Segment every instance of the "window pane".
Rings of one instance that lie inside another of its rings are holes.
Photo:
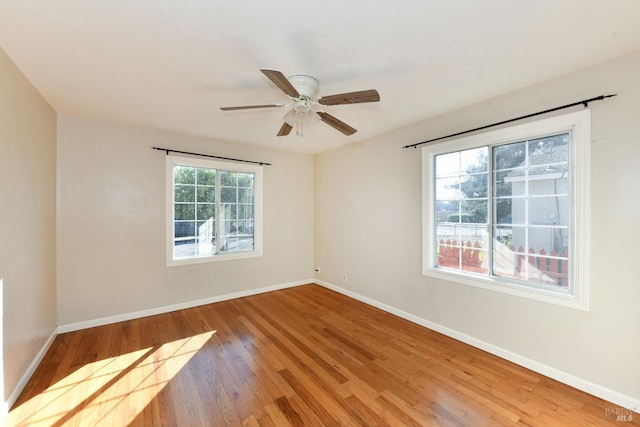
[[[568,171],[568,141],[569,133],[542,138],[529,141],[529,150],[528,173],[531,179],[531,192],[538,192],[538,186],[548,187],[544,189],[546,190],[550,187],[552,178],[561,179],[567,175]],[[543,181],[539,184],[537,181]]]
[[[568,260],[569,260],[567,252],[552,252],[548,254],[538,254],[535,261],[536,263],[536,278],[538,282],[551,287],[567,289],[569,288],[568,277]]]
[[[203,239],[197,238],[196,239],[182,240],[174,242],[174,248],[173,252],[176,259],[183,258],[187,258],[201,256],[210,256],[215,254],[215,245],[213,241],[207,238]]]
[[[215,205],[213,204],[198,204],[197,207],[197,219],[199,220],[203,220],[214,219],[215,217]]]
[[[537,251],[532,248],[526,250],[522,247],[508,247],[499,243],[494,246],[494,274],[503,277],[511,278],[523,281],[535,286],[562,288],[568,288],[568,259],[567,252],[548,252],[544,250]]]
[[[558,174],[556,179],[550,180],[545,183],[540,183],[529,186],[529,191],[532,196],[558,196],[556,195],[567,196],[568,194],[568,181],[566,177],[568,170],[564,172],[565,176]],[[566,167],[568,168],[568,164]]]
[[[252,204],[250,205],[246,205],[245,214],[246,215],[245,218],[248,219],[254,220],[255,219],[254,214],[255,210],[254,209],[254,205]]]
[[[238,206],[237,204],[237,209],[238,219],[253,219],[253,205],[251,204],[239,204]]]
[[[213,240],[215,237],[215,220],[210,219],[205,221],[198,221],[197,224],[198,235],[200,239],[207,239]]]
[[[460,152],[455,152],[453,153],[439,155],[435,157],[435,176],[440,177],[454,174],[458,176],[460,169]]]
[[[435,156],[436,176],[435,188],[436,210],[436,239],[434,243],[438,254],[437,266],[472,273],[488,273],[486,252],[488,248],[488,233],[486,228],[488,212],[487,188],[488,154],[488,147],[480,147],[475,149]]]
[[[180,202],[194,202],[195,196],[195,190],[193,186],[183,185],[175,185],[174,190],[174,201],[179,203]]]
[[[503,198],[501,199],[494,199],[494,213],[495,217],[494,222],[497,224],[512,224],[512,198]]]
[[[511,219],[511,224],[526,225],[527,223],[527,200],[524,198],[511,198],[510,211],[509,213],[506,209],[506,206],[497,202],[501,202],[504,200],[497,200],[496,203],[497,204],[495,208],[497,213],[499,208],[501,208],[501,213],[505,215],[509,214]]]
[[[493,205],[497,228],[494,227],[493,273],[498,276],[516,279],[537,287],[567,287],[569,203],[567,194],[568,186],[568,133],[494,147],[495,176]],[[508,223],[512,226],[509,232]]]
[[[187,237],[191,237],[195,236],[195,231],[196,229],[195,222],[189,221],[190,222],[182,221],[174,221],[174,237],[177,238]]]
[[[179,166],[174,166],[174,182],[177,184],[194,184],[195,182],[196,168],[191,167]]]
[[[252,203],[253,201],[253,190],[251,189],[242,189],[242,188],[238,190],[238,202],[241,203]]]
[[[220,219],[224,220],[237,219],[237,205],[235,204],[222,204],[221,207],[220,214],[221,218]]]
[[[241,204],[243,205],[238,205],[238,219],[252,219],[253,217],[253,205],[245,204]]]
[[[244,234],[246,233],[250,233],[252,232],[250,228],[248,226],[251,222],[252,221],[248,221],[242,220],[244,221],[238,221],[238,233]]]
[[[196,239],[175,241],[173,250],[174,258],[194,257],[196,253]]]
[[[460,215],[460,222],[467,223],[471,223],[478,224],[483,226],[487,223],[488,205],[486,198],[485,200],[463,200],[461,205],[463,214]]]
[[[199,238],[197,242],[196,251],[196,256],[208,256],[215,255],[216,251],[213,239],[207,238],[201,239]]]
[[[501,246],[505,246],[510,249],[513,245],[513,228],[509,225],[498,225],[493,228],[494,245]]]
[[[214,186],[216,178],[216,170],[214,169],[198,168],[197,173],[197,185],[205,185]]]
[[[529,221],[534,224],[547,225],[555,225],[560,224],[567,225],[567,218],[564,218],[564,214],[568,212],[568,200],[567,196],[544,196],[542,197],[531,197],[529,203]]]
[[[223,221],[222,222],[222,230],[221,228],[222,233],[227,235],[233,233],[237,232],[237,228],[236,221],[234,220],[225,220]]]
[[[254,249],[254,223],[250,220],[222,220],[221,232],[220,251],[223,252],[228,252],[249,251]]]
[[[224,186],[229,186],[236,187],[238,182],[238,173],[234,172],[224,171],[220,171],[221,177],[221,185]]]
[[[235,220],[224,220],[221,222],[220,239],[220,252],[229,252],[234,250],[237,246],[237,239],[236,237],[237,225]]]
[[[238,236],[237,241],[237,251],[249,251],[254,249],[254,241],[253,232],[244,234]]]
[[[174,220],[195,220],[195,204],[186,204],[176,203],[174,209]]]
[[[438,240],[436,247],[436,251],[438,255],[437,264],[438,267],[453,269],[471,273],[488,274],[488,258],[486,254],[488,246],[486,230],[478,230],[478,234],[471,236],[468,230],[464,230],[464,226],[454,226],[457,237],[453,238],[442,238]]]
[[[475,149],[460,151],[460,169],[462,173],[470,174],[483,172],[487,172],[488,168],[488,160],[487,155],[488,151],[487,147],[480,147]]]
[[[485,173],[477,174],[479,173],[474,173],[474,174],[461,177],[461,181],[460,188],[462,192],[466,197],[471,198],[486,198],[488,189],[487,184],[487,174]]]
[[[513,170],[503,170],[494,172],[494,178],[493,189],[494,197],[506,197],[514,195],[514,179],[515,181],[513,174],[516,172]],[[521,190],[516,183],[516,194],[522,194],[522,188]]]
[[[224,203],[236,203],[237,201],[237,191],[239,191],[235,188],[222,188],[220,198],[221,196],[221,202]]]
[[[240,187],[253,188],[254,176],[253,174],[242,173],[238,173],[238,187]]]
[[[438,243],[442,240],[446,242],[448,240],[454,240],[459,241],[461,236],[460,225],[453,223],[443,223],[445,222],[436,224],[436,236]]]
[[[436,207],[435,216],[436,222],[448,222],[449,215],[455,213],[460,212],[460,202],[454,201],[436,201]]]
[[[510,144],[498,146],[493,148],[494,160],[494,171],[510,170],[519,166],[522,165],[526,158],[526,142],[518,142]]]
[[[513,230],[505,227],[494,227],[493,252],[493,274],[503,277],[514,277],[516,272],[517,258],[512,242]]]
[[[436,179],[436,200],[458,200],[464,197],[460,189],[460,177],[454,177],[452,178],[440,178]]]
[[[207,220],[209,221],[198,222],[198,238],[197,255],[211,255],[215,254],[215,221],[212,219]]]
[[[211,187],[199,186],[197,188],[197,201],[200,202],[211,203],[215,203],[215,187]]]

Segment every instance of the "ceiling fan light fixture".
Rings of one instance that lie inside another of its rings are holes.
[[[304,129],[320,121],[321,117],[312,109],[308,101],[302,100],[296,104],[294,108],[287,112],[283,118],[285,122],[296,129],[296,135],[302,137],[304,136]]]

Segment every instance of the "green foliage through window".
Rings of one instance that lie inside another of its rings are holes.
[[[175,165],[173,169],[173,236],[174,258],[213,255],[224,252],[234,252],[252,250],[254,246],[254,188],[255,174],[189,166]]]

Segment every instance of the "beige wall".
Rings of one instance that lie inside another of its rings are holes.
[[[640,281],[636,270],[640,228],[640,57],[640,52],[431,119],[370,140],[317,155],[315,159],[315,265],[323,268],[317,279],[485,343],[606,389],[640,402],[640,371],[638,367],[640,312]],[[585,312],[421,276],[421,150],[400,148],[406,145],[540,110],[607,93],[619,93],[618,97],[591,104],[592,113],[591,257],[587,262],[591,275],[591,310]],[[348,282],[342,280],[343,272],[348,274]]]
[[[0,281],[2,294],[0,312],[3,321],[2,334],[4,373],[4,401],[10,396],[56,327],[56,256],[55,251],[56,229],[56,115],[54,111],[25,78],[0,48]]]
[[[60,115],[58,123],[59,214],[58,219],[58,325],[64,325],[131,313],[304,280],[312,277],[313,243],[313,159],[311,155],[296,154],[233,144],[136,127]],[[264,257],[175,267],[165,267],[165,152],[151,150],[152,146],[168,147],[173,149],[268,162],[274,165],[264,167]]]

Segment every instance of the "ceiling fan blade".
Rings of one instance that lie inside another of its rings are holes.
[[[261,69],[260,71],[268,78],[279,88],[286,94],[291,97],[296,98],[300,97],[300,95],[293,85],[289,81],[280,71],[267,69]]]
[[[379,102],[380,98],[379,93],[374,89],[367,90],[326,96],[319,98],[318,103],[325,105],[330,105],[353,104],[358,103]]]
[[[357,130],[329,114],[324,112],[316,112],[321,118],[322,121],[348,136],[354,134]]]
[[[283,107],[286,105],[284,104],[265,104],[261,105],[250,105],[240,106],[224,107],[220,107],[221,110],[226,111],[238,110],[251,109],[269,108],[274,107]]]
[[[289,135],[289,134],[293,128],[292,126],[285,122],[280,129],[277,135],[278,136],[285,136]]]

